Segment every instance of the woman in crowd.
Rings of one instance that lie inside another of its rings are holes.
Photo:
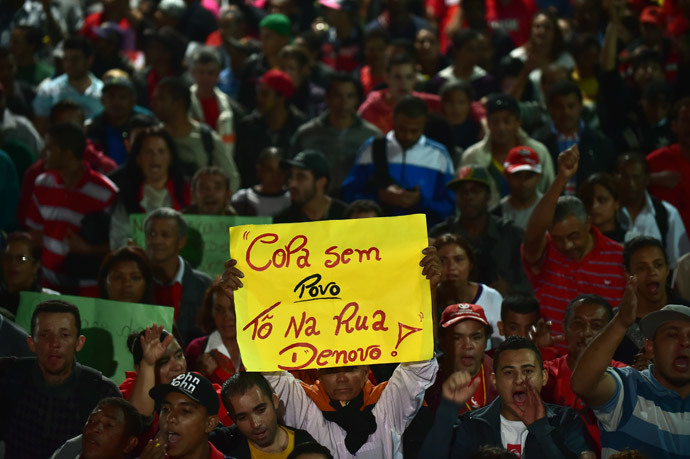
[[[589,177],[581,186],[579,194],[581,199],[585,205],[591,223],[606,236],[620,243],[624,242],[626,230],[622,228],[618,217],[621,206],[619,196],[618,183],[612,175],[605,173],[595,173]]]
[[[110,245],[112,250],[124,246],[131,234],[130,230],[129,215],[135,213],[147,213],[160,207],[169,207],[179,210],[190,205],[190,186],[185,177],[179,161],[176,146],[171,136],[161,127],[153,127],[145,130],[137,135],[126,163],[122,168],[112,174],[111,178],[118,186],[120,193],[111,222],[110,233]]]
[[[134,246],[125,246],[110,253],[105,259],[101,267],[98,278],[99,294],[101,298],[124,302],[153,304],[153,278],[151,266],[145,253],[141,248]]]
[[[473,102],[474,91],[468,82],[457,80],[459,81],[448,82],[442,85],[440,90],[441,104],[441,112],[443,116],[450,125],[453,133],[453,140],[456,147],[456,151],[450,152],[455,165],[459,165],[461,153],[470,146],[476,143],[484,137],[484,131],[481,119],[476,116],[480,112],[471,108],[479,102]]]
[[[497,323],[500,319],[502,297],[498,291],[484,284],[471,281],[475,263],[474,253],[471,244],[459,235],[445,234],[434,240],[434,245],[437,249],[442,265],[442,273],[441,282],[437,290],[436,304],[439,309],[438,318],[447,305],[462,303],[478,304],[483,307],[486,316],[493,328],[493,333],[491,339],[487,344],[488,348],[494,347],[501,339],[498,329]]]
[[[186,348],[185,355],[190,368],[201,373],[215,383],[220,384],[239,371],[243,370],[241,355],[237,341],[235,307],[234,300],[226,295],[221,288],[220,278],[216,278],[206,291],[203,302],[198,314],[198,327],[207,335],[192,340]]]
[[[2,256],[2,281],[0,285],[0,307],[5,309],[15,317],[20,299],[20,291],[27,291],[59,294],[54,291],[40,286],[41,272],[41,247],[28,232],[17,232],[8,234]]]

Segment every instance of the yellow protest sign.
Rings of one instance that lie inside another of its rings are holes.
[[[238,341],[246,368],[250,371],[272,371],[425,360],[433,355],[433,333],[429,282],[421,274],[421,252],[427,245],[425,215],[270,225],[247,225],[230,228],[230,255],[238,261],[237,267],[244,273],[244,287],[235,292]]]

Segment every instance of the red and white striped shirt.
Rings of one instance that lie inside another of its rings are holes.
[[[562,333],[565,310],[571,300],[581,294],[596,294],[606,299],[614,308],[620,302],[627,281],[624,273],[622,253],[623,249],[621,245],[605,236],[592,225],[591,230],[594,241],[593,248],[580,261],[567,258],[557,250],[548,232],[546,250],[539,274],[535,274],[530,268],[530,264],[525,259],[523,245],[522,261],[529,280],[540,303],[541,317],[552,322],[554,333]],[[559,343],[558,347],[563,353],[567,353],[567,346]]]
[[[95,212],[109,212],[114,204],[118,191],[116,185],[104,175],[90,168],[87,162],[83,162],[85,171],[78,183],[71,189],[66,188],[60,174],[53,170],[44,172],[36,178],[32,198],[27,210],[26,227],[43,232],[43,251],[41,260],[43,267],[43,282],[46,287],[61,291],[61,278],[64,274],[63,263],[69,251],[68,243],[64,240],[68,230],[79,233],[83,216]],[[97,293],[95,279],[78,280],[79,294]]]

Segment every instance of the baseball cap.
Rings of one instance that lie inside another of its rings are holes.
[[[646,23],[650,23],[659,26],[665,26],[665,18],[664,13],[661,7],[655,6],[646,6],[642,11],[640,18],[640,24]]]
[[[639,324],[641,330],[646,339],[653,339],[656,331],[663,324],[670,321],[683,321],[690,322],[690,307],[684,305],[670,304],[657,311],[651,313],[642,318]]]
[[[330,170],[328,162],[325,156],[320,151],[314,150],[305,150],[300,152],[293,158],[289,160],[282,160],[281,163],[282,167],[292,166],[311,171],[317,176],[324,176],[330,179]]]
[[[290,99],[294,93],[295,89],[294,84],[290,76],[286,73],[277,69],[271,69],[262,75],[259,81],[260,84],[266,85],[280,94],[287,99]]]
[[[510,150],[504,163],[504,167],[507,174],[512,174],[521,171],[531,171],[537,173],[542,173],[542,166],[536,152],[531,148],[527,146],[517,146]]]
[[[482,307],[476,304],[462,303],[450,305],[443,311],[441,321],[441,327],[446,328],[464,320],[475,320],[485,325],[489,324]]]
[[[156,386],[149,391],[149,395],[155,402],[156,409],[159,410],[162,402],[167,394],[173,392],[177,392],[185,395],[197,403],[205,407],[209,415],[213,415],[218,413],[220,405],[219,399],[211,381],[199,373],[193,372],[186,372],[176,377],[168,384],[163,384]]]
[[[117,23],[113,22],[105,22],[97,26],[93,26],[92,30],[95,35],[101,38],[108,39],[115,37],[121,40],[123,37],[123,30]]]
[[[283,14],[277,13],[266,15],[260,22],[259,25],[260,28],[265,28],[271,30],[280,35],[285,36],[290,36],[291,34],[292,25],[290,19]]]
[[[125,88],[129,90],[133,93],[135,93],[135,88],[131,80],[128,78],[120,76],[114,76],[106,79],[103,83],[103,87],[102,91],[106,90],[113,87],[121,87]]]
[[[512,97],[505,94],[494,94],[488,97],[486,106],[487,108],[487,115],[491,115],[497,112],[501,111],[506,110],[512,113],[518,117],[520,117],[520,110],[517,101]]]
[[[461,167],[456,174],[455,178],[446,184],[446,187],[452,190],[456,188],[461,183],[467,181],[474,181],[483,184],[490,189],[491,187],[490,177],[486,168],[475,165]]]

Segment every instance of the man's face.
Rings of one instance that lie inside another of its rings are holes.
[[[450,124],[455,125],[461,124],[466,120],[470,110],[472,102],[465,91],[459,90],[457,91],[453,91],[445,96],[442,101],[442,109],[444,116]]]
[[[88,74],[91,64],[91,59],[86,57],[80,50],[65,49],[64,52],[63,65],[65,73],[71,78],[82,78]]]
[[[568,345],[568,354],[574,357],[575,361],[585,348],[603,329],[609,320],[608,313],[602,305],[580,301],[575,306],[567,324],[565,324],[565,334]]]
[[[530,39],[535,46],[550,46],[554,39],[555,32],[554,27],[550,19],[545,14],[539,14],[534,19],[531,26],[531,34]]]
[[[175,101],[165,89],[158,87],[153,94],[152,103],[151,107],[156,117],[165,123],[171,120],[173,116],[177,113],[178,107],[178,101]]]
[[[664,80],[664,72],[660,63],[655,60],[651,60],[646,62],[642,62],[634,71],[632,78],[636,86],[641,90],[651,81],[660,80]]]
[[[678,112],[677,117],[672,123],[672,130],[676,135],[681,146],[685,149],[690,149],[690,104],[686,104],[681,106]]]
[[[177,220],[172,218],[155,218],[150,220],[146,234],[146,251],[151,261],[154,265],[169,261],[178,256],[186,241],[186,237],[179,237]]]
[[[241,433],[246,437],[249,442],[261,448],[265,448],[274,444],[276,440],[276,435],[279,428],[276,410],[278,406],[278,401],[277,396],[268,397],[256,386],[252,386],[243,394],[234,396],[229,398],[230,405],[232,406],[232,417]]]
[[[541,366],[535,352],[529,349],[518,349],[516,350],[505,350],[499,354],[499,360],[496,366],[497,370],[492,376],[492,381],[497,389],[502,402],[501,414],[510,420],[517,421],[521,419],[505,402],[511,401],[521,408],[527,404],[527,396],[528,384],[530,384],[539,392],[546,383],[548,378],[548,373]]]
[[[633,275],[637,277],[637,292],[638,298],[644,299],[647,303],[657,304],[666,298],[665,288],[669,271],[669,267],[666,261],[664,254],[660,248],[656,247],[644,247],[631,254],[630,259],[630,270],[629,275]]]
[[[646,190],[649,183],[649,177],[645,170],[644,166],[638,161],[631,161],[619,163],[616,174],[619,179],[621,195],[624,202],[638,201],[643,199]]]
[[[28,55],[31,56],[34,50],[29,45],[26,39],[26,33],[23,29],[15,28],[12,32],[9,43],[9,48],[12,54],[17,58],[23,57]]]
[[[256,102],[256,107],[257,111],[263,115],[264,115],[272,111],[279,102],[279,96],[277,92],[269,87],[260,83],[257,87]]]
[[[326,96],[326,101],[329,111],[335,118],[342,119],[350,119],[354,114],[358,105],[358,95],[354,84],[347,82],[335,82],[332,86]]]
[[[75,353],[81,350],[84,344],[85,338],[77,335],[77,328],[74,315],[70,313],[54,313],[44,312],[38,314],[32,337],[26,338],[31,351],[36,354],[37,363],[44,376],[59,378],[70,374],[74,361]]]
[[[472,265],[464,249],[458,245],[453,243],[449,243],[440,247],[438,251],[438,255],[442,265],[442,273],[441,282],[467,282],[472,269]]]
[[[514,336],[521,336],[527,338],[529,337],[529,332],[539,319],[539,313],[535,311],[530,313],[524,314],[513,311],[507,311],[505,320],[498,322],[499,331],[501,335],[505,337]]]
[[[511,144],[515,142],[521,123],[519,118],[514,114],[507,110],[500,110],[500,111],[493,113],[487,117],[487,122],[491,136],[491,142],[494,142],[500,145],[507,144]]]
[[[369,369],[368,366],[353,366],[349,367],[341,367],[322,369],[319,370],[319,379],[328,396],[333,400],[342,401],[350,401],[357,397],[364,387],[367,381]]]
[[[127,434],[127,427],[124,414],[121,408],[111,405],[105,404],[97,407],[90,415],[82,431],[82,453],[80,457],[86,459],[101,459],[122,457],[131,451],[137,444],[137,438]]]
[[[301,206],[310,202],[317,195],[317,184],[313,174],[310,170],[303,169],[293,166],[291,166],[288,182],[289,191],[292,202]]]
[[[541,179],[541,174],[526,170],[524,171],[519,171],[512,174],[506,174],[505,177],[510,191],[510,195],[519,202],[526,203],[530,201],[536,197],[537,187]]]
[[[398,142],[403,149],[406,150],[410,148],[418,142],[424,131],[427,116],[409,117],[401,113],[394,116],[393,126],[395,137]]]
[[[198,63],[194,65],[191,71],[192,77],[200,88],[206,90],[210,90],[216,86],[220,72],[219,66],[216,63],[211,62],[207,63]]]
[[[101,100],[103,104],[105,113],[110,117],[116,119],[120,119],[127,118],[132,115],[132,111],[136,101],[135,95],[127,88],[115,86],[117,87],[110,87],[102,93]]]
[[[550,230],[551,237],[556,249],[566,257],[572,260],[581,260],[587,252],[590,238],[590,222],[583,222],[573,215],[570,215],[561,221],[554,223]]]
[[[551,117],[557,130],[563,134],[572,134],[578,131],[583,107],[576,94],[569,94],[567,95],[560,95],[554,96],[548,108]]]
[[[414,66],[410,63],[404,63],[392,66],[387,74],[387,81],[390,93],[395,101],[403,97],[412,93],[416,80],[416,72]]]
[[[266,56],[275,56],[288,42],[288,38],[277,33],[270,29],[264,28],[260,28],[259,33],[259,41],[260,51]]]
[[[673,389],[680,389],[687,388],[690,383],[690,321],[670,321],[663,324],[657,329],[653,340],[647,340],[645,344],[647,355],[651,355],[654,362],[654,373],[658,380],[666,387]]]
[[[264,187],[267,187],[271,189],[279,189],[283,187],[286,180],[286,170],[280,166],[280,160],[278,157],[274,157],[263,160],[257,166],[257,174],[259,179],[259,183]]]
[[[172,392],[167,394],[161,404],[160,417],[161,423],[164,427],[167,438],[167,456],[172,458],[181,457],[191,457],[198,452],[201,446],[206,445],[208,435],[217,424],[217,416],[208,413],[205,407],[200,405],[184,394],[176,392]]]
[[[62,168],[66,161],[67,152],[63,151],[55,141],[51,135],[47,134],[46,137],[46,141],[44,151],[45,156],[44,161],[44,166],[45,170],[56,170]]]
[[[420,29],[417,34],[415,40],[415,46],[418,58],[423,59],[429,59],[436,58],[438,55],[440,50],[439,41],[436,35],[431,31],[427,29]]]
[[[456,66],[467,69],[473,68],[479,61],[479,40],[475,38],[468,41],[460,48],[455,51],[453,57]]]
[[[367,65],[373,66],[377,64],[379,65],[383,61],[386,48],[386,43],[384,40],[377,38],[371,38],[365,42],[364,47],[364,54]]]
[[[228,188],[228,185],[224,177],[218,174],[202,174],[199,177],[194,190],[194,201],[199,207],[200,213],[206,215],[219,215],[225,207],[231,196],[231,192]]]
[[[487,208],[490,197],[490,191],[484,184],[468,180],[458,184],[455,192],[456,198],[456,204],[460,210],[461,217],[465,220],[474,220],[483,216],[487,213]]]
[[[309,71],[308,65],[302,66],[296,59],[290,58],[283,58],[280,66],[281,70],[288,74],[296,87],[301,86],[302,82],[307,78]]]
[[[479,372],[488,338],[485,333],[485,325],[475,320],[462,320],[445,331],[449,337],[451,347],[445,350],[452,349],[454,360],[454,371],[468,371],[473,377]]]
[[[646,118],[652,125],[656,125],[666,118],[671,107],[670,102],[663,100],[649,100],[643,98],[641,101],[641,105]]]

